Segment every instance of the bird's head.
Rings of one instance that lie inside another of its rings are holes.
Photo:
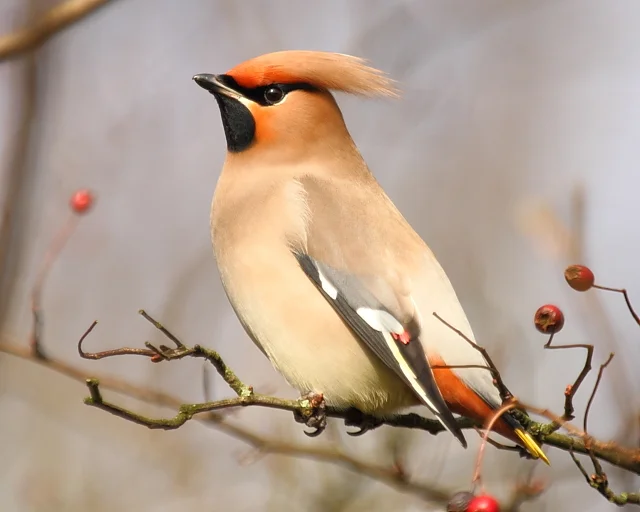
[[[397,96],[392,81],[381,72],[366,65],[362,59],[342,54],[310,51],[284,51],[263,55],[244,62],[223,74],[198,74],[193,77],[197,84],[215,96],[220,108],[229,153],[238,153],[257,148],[277,148],[282,145],[302,147],[331,136],[344,137],[346,130],[341,113],[330,91],[334,90],[366,96]]]

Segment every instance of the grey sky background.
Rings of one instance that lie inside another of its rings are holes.
[[[98,195],[97,207],[82,222],[53,269],[44,294],[46,348],[92,373],[108,373],[180,394],[187,401],[202,401],[201,362],[190,361],[153,365],[134,357],[92,362],[78,360],[75,342],[94,318],[101,322],[87,345],[99,349],[162,339],[135,312],[144,307],[187,341],[216,348],[243,379],[259,390],[291,398],[296,395],[245,336],[221,289],[210,247],[208,214],[212,194],[224,157],[225,143],[216,103],[190,80],[194,73],[221,73],[247,58],[284,48],[330,50],[363,56],[398,80],[404,96],[398,101],[369,101],[337,95],[350,131],[375,175],[398,206],[439,257],[467,311],[478,340],[494,353],[507,384],[525,401],[561,412],[564,388],[582,367],[582,354],[542,351],[546,339],[532,328],[532,314],[542,303],[555,302],[564,309],[568,321],[558,343],[595,342],[597,365],[613,350],[617,353],[594,406],[590,430],[595,435],[637,445],[640,397],[638,329],[616,295],[581,296],[567,288],[561,272],[576,254],[571,247],[572,200],[581,189],[585,200],[583,261],[593,268],[600,284],[626,287],[640,306],[640,275],[637,271],[640,114],[640,4],[632,1],[464,0],[321,2],[120,0],[55,37],[36,53],[36,107],[24,188],[19,202],[20,228],[13,245],[16,282],[2,336],[26,341],[30,327],[29,293],[39,262],[53,234],[66,218],[68,196],[78,187],[91,187]],[[360,492],[344,510],[428,510],[420,500],[321,463],[270,458],[242,464],[245,445],[194,422],[175,432],[152,432],[82,405],[84,386],[4,355],[0,359],[0,498],[4,511],[115,510],[319,510],[322,493],[348,482]],[[413,476],[453,490],[469,486],[477,441],[470,433],[470,450],[464,451],[447,437],[419,433],[403,435],[412,444],[408,465]],[[583,481],[566,453],[548,448],[553,467],[537,470],[553,484],[543,497],[522,510],[615,510]],[[24,92],[25,62],[0,63],[0,191],[9,176]],[[506,497],[517,475],[533,464],[490,448],[485,464],[487,490]],[[305,441],[302,430],[287,413],[255,409],[239,411],[234,419],[263,432]],[[388,432],[380,431],[343,442],[353,453],[376,460]],[[0,1],[0,29],[4,34],[23,25],[27,17],[21,0]],[[614,481],[615,490],[638,490],[638,480],[625,477]],[[149,414],[162,412],[114,395],[116,399]],[[212,376],[214,398],[232,393]],[[581,414],[594,377],[575,400]]]

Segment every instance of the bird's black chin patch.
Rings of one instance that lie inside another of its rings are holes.
[[[248,108],[238,101],[222,94],[214,94],[219,106],[226,138],[228,151],[235,153],[240,152],[250,147],[254,140],[256,127],[254,118]]]

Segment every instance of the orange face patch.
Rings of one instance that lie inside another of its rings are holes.
[[[255,143],[260,144],[272,141],[275,139],[276,131],[273,125],[273,117],[275,113],[272,109],[259,106],[261,105],[253,104],[249,107],[255,122]]]

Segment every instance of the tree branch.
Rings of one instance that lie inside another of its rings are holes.
[[[4,340],[0,345],[0,351],[35,363],[88,385],[90,393],[86,403],[138,424],[157,429],[175,429],[191,419],[196,419],[251,445],[263,453],[273,453],[315,459],[335,464],[379,480],[400,490],[419,495],[425,499],[444,503],[451,494],[425,484],[413,482],[402,471],[400,475],[393,467],[366,462],[334,449],[314,448],[264,437],[236,424],[229,423],[223,415],[216,411],[233,407],[257,406],[304,413],[308,410],[308,405],[298,400],[289,400],[253,393],[250,386],[245,386],[225,364],[216,352],[201,348],[177,347],[173,350],[163,346],[147,350],[146,356],[152,359],[161,354],[159,361],[187,357],[200,357],[216,363],[216,368],[226,381],[234,382],[237,397],[199,404],[184,404],[176,397],[150,389],[132,385],[121,380],[106,376],[87,380],[84,371],[56,358],[38,359],[30,348],[8,343]],[[523,407],[552,421],[548,424],[535,422],[525,414],[513,409],[524,427],[547,444],[571,453],[593,454],[596,458],[640,475],[640,450],[621,447],[618,443],[598,441],[550,412],[520,403]],[[104,400],[100,391],[101,387],[150,403],[175,409],[177,413],[174,417],[156,419],[146,417]],[[419,429],[435,435],[444,430],[439,422],[412,413],[395,415],[385,419],[383,424],[395,427]],[[141,349],[117,349],[93,354],[84,352],[84,358],[107,353],[104,357],[133,352]],[[327,408],[327,416],[349,420],[350,412]],[[474,422],[461,418],[458,423],[461,428],[478,428]],[[566,435],[553,431],[555,421],[559,423],[572,434]],[[624,494],[625,499],[631,504],[636,495]],[[96,324],[92,325],[83,336],[83,342]],[[149,317],[156,327],[160,328],[160,324]],[[78,348],[82,351],[82,341]]]
[[[125,347],[97,352],[85,352],[84,347],[87,338],[98,324],[94,321],[78,340],[78,352],[82,358],[93,360],[126,355],[140,355],[149,357],[152,362],[168,361],[191,357],[204,359],[211,363],[223,379],[236,394],[236,398],[193,404],[179,404],[177,413],[173,418],[155,419],[142,417],[131,411],[126,411],[115,405],[103,400],[99,389],[100,381],[94,378],[85,381],[92,395],[85,400],[85,404],[97,407],[149,428],[171,430],[179,427],[199,414],[233,407],[258,406],[296,412],[305,417],[312,413],[312,408],[307,400],[290,400],[254,393],[252,386],[244,384],[226,364],[217,352],[198,345],[189,348],[160,323],[141,309],[138,313],[169,338],[177,346],[172,349],[163,345],[157,347],[146,341],[145,349]],[[326,416],[343,419],[348,423],[360,424],[367,420],[375,420],[375,424],[423,430],[435,435],[445,430],[440,421],[424,418],[414,413],[393,415],[382,420],[370,417],[358,411],[337,409],[326,407]],[[479,426],[474,421],[461,417],[458,421],[461,428],[473,428]]]
[[[141,310],[140,314],[176,344],[176,348],[172,349],[162,345],[158,348],[146,342],[147,354],[154,361],[180,359],[187,356],[207,359],[215,366],[218,372],[236,393],[238,398],[198,404],[179,404],[176,417],[161,419],[144,418],[130,411],[123,411],[119,407],[101,400],[97,402],[90,396],[86,404],[98,407],[150,428],[176,428],[199,414],[231,407],[258,406],[297,412],[303,416],[310,415],[313,411],[309,404],[299,400],[287,400],[253,393],[253,389],[242,382],[226,365],[218,353],[197,345],[191,348],[184,345],[160,323]],[[547,410],[529,406],[518,401],[518,406],[550,419],[551,423],[541,423],[533,421],[525,412],[512,408],[512,412],[529,432],[548,445],[564,450],[587,454],[591,453],[595,457],[640,475],[640,449],[625,448],[613,442],[604,442],[596,440],[585,432],[570,424],[564,417],[560,417]],[[437,420],[426,419],[414,413],[394,415],[383,419],[377,419],[376,424],[419,429],[435,435],[445,430]],[[346,424],[352,424],[354,411],[339,410],[328,407],[326,411],[327,416],[344,419]],[[140,355],[140,349],[123,348],[102,352],[105,357],[132,354]],[[82,345],[95,325],[95,322],[83,335],[78,344],[79,351],[84,357],[97,358],[95,354],[87,354],[82,349]],[[460,428],[472,428],[483,427],[463,417],[458,420]],[[568,431],[570,435],[556,433],[559,425]],[[358,412],[359,420],[367,419],[366,415]],[[98,383],[89,384],[97,389]]]
[[[554,333],[552,333],[543,348],[553,350],[560,350],[578,348],[584,348],[587,352],[584,366],[573,384],[569,384],[565,390],[565,402],[563,419],[568,420],[574,420],[574,410],[573,399],[583,381],[591,370],[591,366],[594,348],[594,345],[587,344],[551,345],[554,337]]]
[[[86,17],[113,0],[67,0],[50,9],[38,20],[30,26],[4,36],[0,37],[0,62],[6,60],[20,56],[41,46],[53,36]]]
[[[387,465],[370,462],[355,457],[338,448],[318,447],[299,443],[285,442],[275,438],[264,436],[236,423],[229,422],[225,416],[215,411],[201,412],[192,418],[223,433],[248,444],[263,454],[275,454],[293,457],[310,459],[335,465],[379,481],[400,491],[413,494],[427,501],[440,504],[446,503],[454,491],[438,488],[426,483],[413,481],[405,472],[401,472],[391,464]],[[130,384],[120,379],[104,375],[92,380],[98,381],[101,387],[147,403],[180,410],[182,403],[177,397],[145,387]],[[0,343],[0,352],[31,362],[79,382],[84,382],[89,385],[84,370],[53,357],[43,359],[36,357],[28,346],[22,346],[4,338]],[[432,421],[415,414],[409,414],[399,419],[392,418],[388,424],[410,428],[430,427]],[[146,426],[154,420],[135,414],[113,404],[108,404],[112,409],[108,411],[129,420],[134,421],[130,416],[134,414],[140,421],[135,422]],[[90,399],[100,401],[105,404],[101,394],[97,395],[92,382],[90,389]],[[298,401],[280,400],[284,402],[290,402],[291,408],[282,408],[288,410],[301,407]]]
[[[572,459],[591,487],[595,489],[610,502],[618,505],[635,504],[640,504],[640,493],[621,493],[618,495],[610,488],[608,478],[602,467],[601,463],[594,455],[591,449],[591,443],[586,441],[586,447],[593,466],[595,473],[589,476],[582,465],[575,456],[573,452],[571,452]],[[604,371],[615,355],[611,353],[606,361],[600,367],[598,373],[597,378],[587,404],[584,416],[583,425],[585,433],[588,431],[588,423],[589,413],[594,399],[598,390]]]

